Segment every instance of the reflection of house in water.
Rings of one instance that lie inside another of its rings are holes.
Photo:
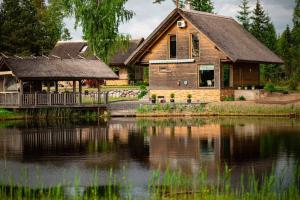
[[[148,148],[144,144],[143,136],[134,133],[138,132],[132,124],[124,124],[116,122],[109,123],[109,125],[105,124],[94,126],[89,125],[64,127],[65,126],[59,127],[58,126],[50,127],[26,128],[0,129],[0,159],[11,160],[15,160],[29,162],[49,161],[50,162],[80,160],[90,166],[111,167],[115,167],[119,166],[120,161],[130,158],[141,160],[148,157]],[[146,155],[140,154],[140,152],[147,153]],[[139,150],[133,149],[137,147],[141,148]],[[135,144],[130,145],[133,141]]]
[[[158,127],[160,128],[153,127],[149,129],[151,135],[150,140],[150,163],[153,168],[160,168],[164,169],[168,168],[175,169],[181,169],[182,171],[196,173],[200,171],[200,162],[209,167],[208,170],[216,170],[218,162],[220,159],[220,125],[211,125],[198,126],[176,127]]]

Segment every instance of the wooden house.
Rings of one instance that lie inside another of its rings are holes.
[[[135,51],[130,56],[125,62],[125,65],[140,65],[149,66],[149,84],[150,94],[154,94],[167,100],[173,92],[177,101],[186,101],[188,94],[191,94],[193,102],[200,102],[219,101],[226,96],[245,95],[250,98],[255,98],[256,90],[260,84],[260,79],[259,68],[260,64],[283,64],[282,60],[247,31],[231,17],[223,16],[201,12],[182,9],[174,9],[163,21]],[[236,90],[239,88],[248,89],[243,92]],[[246,93],[248,92],[254,93],[253,97]]]
[[[144,75],[143,66],[137,66],[125,65],[125,61],[131,54],[144,40],[143,38],[135,40],[130,40],[127,49],[125,50],[120,49],[114,54],[110,60],[109,65],[118,76],[120,78],[116,80],[106,80],[105,83],[107,85],[117,85],[115,86],[127,85],[130,83],[129,80],[135,81],[135,82],[143,80]],[[59,41],[55,46],[49,55],[56,56],[62,58],[75,58],[84,57],[87,59],[97,59],[93,56],[89,55],[88,47],[87,42],[83,41]]]
[[[32,58],[8,57],[0,57],[0,107],[9,108],[32,108],[55,107],[79,107],[94,106],[103,103],[101,100],[100,83],[104,80],[115,79],[119,78],[117,76],[106,64],[99,60],[75,59],[66,59],[39,57]],[[96,80],[98,84],[98,92],[86,95],[82,90],[82,84],[85,79]],[[60,81],[69,81],[73,82],[73,91],[60,91],[58,83]]]

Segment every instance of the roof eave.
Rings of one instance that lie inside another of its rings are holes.
[[[265,64],[277,64],[279,65],[284,64],[284,60],[283,62],[281,59],[277,61],[267,61],[251,60],[245,60],[239,59],[234,62],[236,63],[241,62],[246,63],[250,63]]]

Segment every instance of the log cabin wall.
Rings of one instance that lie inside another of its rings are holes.
[[[259,64],[251,63],[235,63],[233,66],[233,85],[234,87],[245,86],[256,86],[260,85],[260,79]]]
[[[204,64],[215,65],[215,89],[220,88],[220,59],[226,59],[226,57],[221,51],[216,48],[215,44],[208,39],[203,33],[198,31],[192,24],[185,20],[187,24],[187,28],[178,28],[176,22],[184,19],[178,19],[169,29],[166,33],[163,34],[140,60],[143,63],[149,63],[150,60],[169,60],[169,39],[170,35],[176,35],[176,43],[177,59],[187,59],[191,58],[191,51],[190,42],[191,34],[197,33],[199,37],[200,49],[200,56],[196,58],[194,63],[176,64],[149,64],[149,77],[150,89],[178,89],[182,90],[191,89],[203,89],[199,87],[198,79],[199,73],[199,65]],[[182,84],[178,84],[179,81],[183,81],[188,79],[188,86],[183,86]],[[169,71],[168,73],[162,72],[158,69],[161,67],[166,67]]]

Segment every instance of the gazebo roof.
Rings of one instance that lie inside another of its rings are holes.
[[[100,80],[103,79],[118,79],[118,76],[103,62],[99,60],[73,59],[47,58],[43,57],[33,58],[12,58],[14,57],[6,58],[2,57],[0,60],[0,71],[8,71],[2,69],[8,68],[17,78],[27,80],[71,80],[94,79]]]

